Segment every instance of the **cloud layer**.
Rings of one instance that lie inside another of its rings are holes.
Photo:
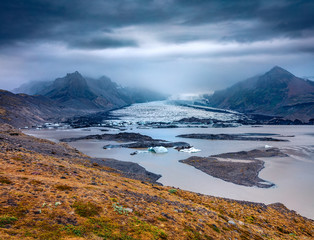
[[[0,88],[10,89],[26,81],[52,79],[76,70],[88,75],[96,77],[104,74],[125,85],[140,84],[173,92],[196,91],[209,91],[225,87],[237,81],[267,70],[274,65],[281,65],[297,75],[313,75],[314,51],[314,2],[285,0],[271,1],[246,1],[164,0],[61,0],[57,1],[39,0],[2,0],[0,6]]]

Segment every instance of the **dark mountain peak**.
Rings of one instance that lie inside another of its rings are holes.
[[[86,88],[87,86],[87,84],[85,78],[77,71],[76,71],[72,73],[67,73],[67,75],[66,76],[62,78],[58,78],[54,81],[53,85],[58,88],[68,86],[76,88]]]
[[[83,79],[85,80],[83,76],[77,71],[76,71],[72,73],[67,73],[67,75],[63,78],[66,79],[81,80]]]
[[[264,74],[265,75],[260,76],[256,83],[256,87],[261,88],[268,89],[272,88],[273,89],[278,89],[276,90],[282,89],[282,90],[288,87],[289,84],[297,78],[293,75],[293,74],[282,68],[277,66],[273,68]]]
[[[78,76],[82,77],[82,75],[77,71],[76,71],[72,73],[67,73],[67,76]]]
[[[293,74],[286,70],[278,66],[273,67],[270,71],[269,71],[264,74],[266,75],[270,75],[279,76],[279,75],[283,76],[285,75],[290,76],[294,76]]]
[[[45,89],[41,94],[48,97],[52,99],[58,100],[60,102],[66,102],[70,101],[72,105],[72,103],[76,99],[85,99],[92,100],[96,98],[97,97],[96,95],[92,93],[87,84],[86,79],[77,71],[73,73],[68,73],[65,77],[59,78],[56,79],[49,88]]]
[[[276,65],[277,66],[275,66],[269,71],[288,71],[286,70],[285,69],[281,67]]]

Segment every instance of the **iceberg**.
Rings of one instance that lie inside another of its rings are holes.
[[[159,154],[160,153],[166,153],[168,152],[167,148],[166,148],[162,146],[157,146],[159,147],[152,147],[148,148],[148,151],[151,152]]]
[[[193,147],[189,148],[181,149],[180,152],[193,153],[199,152],[202,150],[198,149],[197,149]]]

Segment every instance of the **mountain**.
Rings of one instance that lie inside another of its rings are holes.
[[[48,82],[31,82],[23,85],[13,90],[16,93],[26,93],[32,95],[42,95],[54,100],[62,107],[68,108],[85,109],[99,109],[106,110],[124,106],[134,103],[148,102],[149,101],[164,100],[167,96],[147,89],[139,88],[133,88],[121,87],[109,78],[105,76],[100,77],[99,79],[95,79],[87,77],[84,77],[77,71],[73,73],[68,73],[65,77],[56,79],[56,80]]]
[[[32,95],[40,95],[45,96],[56,101],[59,106],[65,108],[97,110],[106,110],[127,105],[129,104],[123,100],[124,96],[119,92],[117,84],[113,82],[107,77],[104,76],[98,79],[85,78],[77,71],[73,73],[68,73],[65,77],[59,78],[53,81],[45,82],[31,82],[23,85],[13,90],[16,93],[24,93]]]
[[[145,89],[122,88],[105,76],[98,79],[84,77],[77,71],[73,73],[69,73],[64,77],[48,82],[33,82],[25,84],[13,90],[20,94],[16,94],[0,89],[0,122],[8,123],[17,127],[33,126],[45,122],[63,121],[69,118],[88,115],[106,111],[136,103],[159,100],[163,100],[167,96]]]
[[[16,127],[27,127],[39,125],[46,122],[59,122],[65,121],[72,117],[83,116],[100,112],[105,112],[116,107],[116,105],[108,104],[101,107],[100,104],[96,104],[97,96],[96,99],[88,99],[88,97],[92,97],[88,91],[76,91],[75,88],[66,90],[63,95],[59,95],[54,91],[48,91],[47,96],[51,94],[51,98],[41,95],[15,94],[4,90],[0,90],[0,123],[8,123]],[[84,94],[87,98],[83,98]],[[63,87],[61,90],[65,90]],[[99,122],[102,119],[98,119]]]
[[[106,102],[110,103],[114,103],[118,106],[122,106],[130,104],[126,101],[124,99],[125,96],[121,93],[120,88],[117,84],[111,81],[111,79],[105,76],[103,76],[98,79],[86,78],[87,83],[90,89],[92,89],[92,92],[98,96],[99,96],[98,102],[101,98],[102,99]]]
[[[239,111],[244,113],[257,114],[272,116],[283,117],[290,120],[298,119],[302,121],[306,122],[313,118],[314,118],[314,83],[311,81],[302,79],[295,76],[283,68],[277,66],[260,76],[253,77],[238,83],[224,90],[217,91],[212,95],[206,95],[204,96],[209,106]]]
[[[49,87],[38,93],[40,95],[42,95],[54,100],[61,106],[63,107],[79,109],[93,109],[98,107],[95,101],[97,99],[97,95],[92,92],[89,88],[85,80],[78,71],[71,74],[67,74],[64,78],[57,78]]]

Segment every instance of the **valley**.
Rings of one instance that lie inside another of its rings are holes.
[[[78,0],[54,1],[38,0],[24,1],[0,0],[0,240],[266,240],[314,240],[314,67],[314,1],[266,1],[202,0],[198,1],[176,0],[102,0],[88,1]]]

